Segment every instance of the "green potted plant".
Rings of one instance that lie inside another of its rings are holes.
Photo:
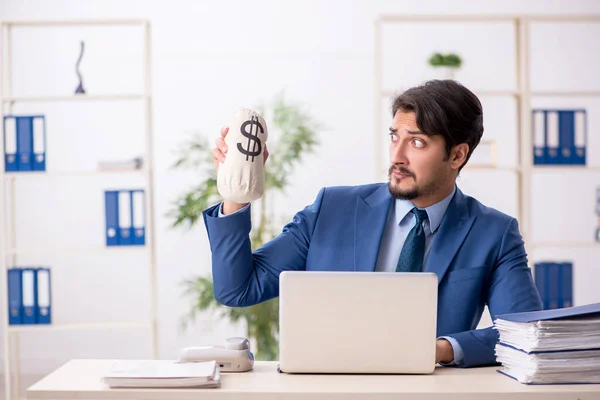
[[[270,155],[265,167],[265,189],[263,197],[252,204],[252,213],[253,227],[250,235],[253,251],[278,234],[282,227],[269,205],[272,194],[278,192],[285,192],[293,172],[302,160],[303,156],[314,151],[318,144],[317,135],[320,125],[297,105],[286,102],[283,94],[279,94],[269,106],[260,105],[255,108],[266,120],[269,137],[267,143]],[[211,276],[193,276],[183,281],[184,295],[192,298],[192,307],[181,321],[182,330],[192,323],[200,312],[211,312],[221,319],[226,319],[234,323],[244,322],[247,329],[247,337],[254,342],[256,360],[278,360],[279,305],[278,298],[249,307],[235,308],[222,305],[215,300]],[[202,211],[210,206],[222,201],[217,189],[217,174],[214,168],[211,151],[214,146],[207,140],[199,135],[195,135],[185,141],[180,145],[178,157],[173,168],[191,168],[201,171],[199,183],[177,198],[169,215],[173,221],[173,227],[193,227],[202,220]]]
[[[435,68],[442,70],[446,79],[454,79],[455,71],[461,67],[462,63],[462,59],[458,55],[453,53],[443,54],[436,52],[430,57],[428,61],[429,65]]]

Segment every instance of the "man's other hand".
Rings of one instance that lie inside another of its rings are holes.
[[[448,340],[444,339],[440,339],[436,341],[436,363],[451,363],[454,359],[454,352],[453,348],[451,344]]]

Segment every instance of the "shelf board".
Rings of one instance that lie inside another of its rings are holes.
[[[520,91],[502,90],[477,90],[473,89],[472,91],[478,96],[511,96],[515,97],[520,96]],[[402,92],[401,90],[397,91],[382,90],[379,94],[383,97],[394,97],[398,95]]]
[[[516,97],[521,95],[522,94],[518,91],[511,91],[491,90],[472,90],[475,95],[480,96],[511,96]]]
[[[63,178],[66,177],[83,177],[104,176],[108,176],[116,174],[136,174],[145,175],[149,170],[143,168],[139,169],[104,170],[74,171],[41,171],[19,172],[12,172],[4,173],[4,180],[39,179]]]
[[[100,101],[138,100],[142,100],[150,96],[143,94],[125,94],[103,95],[89,95],[77,95],[55,96],[36,96],[14,97],[7,97],[2,99],[2,103],[29,102],[27,103],[36,102],[77,102]]]
[[[532,22],[600,22],[600,17],[596,15],[528,15],[524,17],[520,15],[503,14],[491,15],[444,15],[422,14],[383,14],[377,20],[377,22],[404,22],[411,23],[420,22],[439,23],[452,22],[463,23],[474,22],[478,23],[487,22],[509,22],[514,23],[520,21],[524,18]]]
[[[91,25],[100,26],[108,26],[112,25],[116,26],[121,25],[143,25],[147,23],[147,21],[142,19],[75,19],[71,20],[24,20],[2,21],[2,24],[13,27],[23,27],[60,26],[87,26]]]
[[[533,165],[531,168],[532,172],[548,172],[552,173],[563,172],[600,172],[600,166],[573,165],[568,165]]]
[[[103,253],[111,251],[122,251],[127,250],[140,251],[144,251],[148,249],[148,244],[144,245],[110,246],[94,246],[82,247],[62,248],[58,247],[54,248],[10,248],[6,250],[6,255],[22,255],[41,254],[52,254],[56,253],[63,254],[97,253]]]
[[[469,165],[469,163],[467,163],[464,167],[463,171],[492,171],[490,170],[505,171],[518,173],[521,172],[521,168],[519,167],[500,166],[494,165],[482,165],[484,164],[479,165],[477,164],[473,165]]]
[[[532,22],[600,22],[600,16],[594,15],[530,15],[526,18]]]
[[[563,97],[600,97],[600,91],[532,91],[530,96],[534,96]]]
[[[410,14],[394,15],[396,14],[383,14],[378,19],[379,21],[384,22],[450,22],[513,22],[518,20],[520,16],[514,15],[467,15],[463,14],[457,15],[432,15]]]
[[[600,91],[592,90],[594,91],[531,91],[529,96],[537,96],[541,97],[545,96],[552,97],[600,97]],[[472,91],[478,96],[509,96],[518,97],[522,95],[519,91],[505,90],[479,90],[473,89]],[[382,90],[379,94],[383,97],[393,97],[401,93],[401,90],[397,91]]]
[[[150,328],[153,325],[149,322],[145,322],[100,322],[78,323],[54,324],[42,324],[20,325],[8,325],[8,332],[47,331],[55,330],[58,331],[92,330],[132,329]]]

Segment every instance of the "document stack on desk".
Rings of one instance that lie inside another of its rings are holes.
[[[112,388],[211,388],[220,387],[220,370],[216,361],[189,363],[179,363],[169,360],[119,360],[113,364],[109,373],[103,376],[103,381]]]
[[[500,372],[522,383],[535,384],[600,383],[600,302],[589,305],[540,311],[500,315],[494,320],[494,327],[499,333],[499,341],[495,348],[497,361],[504,365]]]

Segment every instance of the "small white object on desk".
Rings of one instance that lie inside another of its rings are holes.
[[[249,347],[249,343],[248,338],[240,337],[227,338],[225,346],[211,346],[189,347],[181,349],[178,360],[177,361],[182,363],[197,362],[203,362],[212,360],[216,360],[219,367],[222,372],[243,372],[250,371],[254,365],[254,357]]]

